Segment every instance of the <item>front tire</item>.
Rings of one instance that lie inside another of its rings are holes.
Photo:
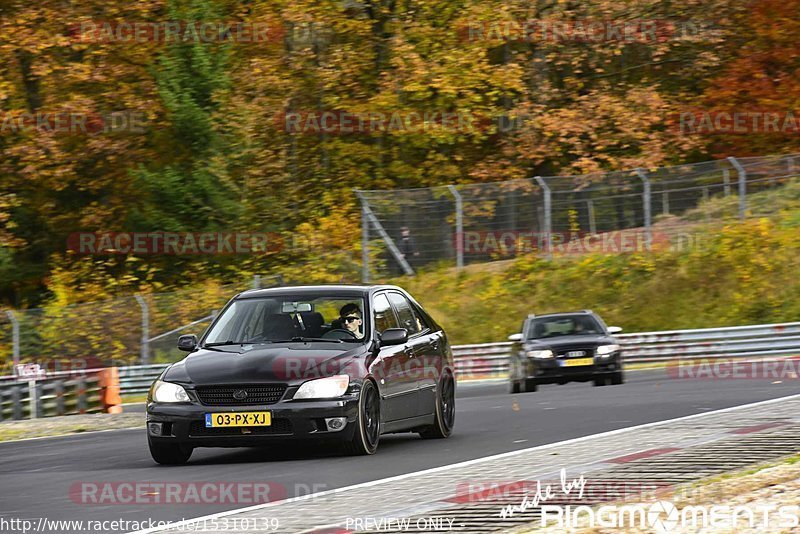
[[[183,465],[188,461],[192,454],[194,448],[187,446],[174,443],[160,443],[154,442],[148,435],[148,444],[151,455],[154,461],[163,465]]]
[[[593,385],[596,387],[606,386],[608,379],[604,376],[600,376],[593,379]]]
[[[538,382],[536,378],[526,378],[524,381],[524,391],[528,393],[532,392],[536,392],[538,389]]]
[[[611,384],[614,385],[620,385],[624,383],[624,376],[623,371],[616,371],[611,377]]]
[[[377,451],[380,435],[380,398],[377,388],[371,380],[365,380],[363,384],[359,398],[358,416],[355,424],[357,425],[352,440],[344,445],[345,453],[352,455],[372,455]]]
[[[420,432],[420,436],[425,439],[443,439],[448,437],[452,434],[455,418],[455,382],[450,374],[444,374],[440,384],[437,388],[436,405],[434,420],[434,424],[426,428]]]

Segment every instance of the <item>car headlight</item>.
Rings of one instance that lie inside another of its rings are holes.
[[[616,344],[609,344],[607,345],[602,345],[597,347],[597,355],[601,357],[606,357],[620,350],[620,345]]]
[[[529,358],[544,359],[549,359],[554,357],[554,354],[552,350],[533,350],[526,353]]]
[[[323,378],[311,380],[302,384],[293,397],[295,399],[308,399],[333,398],[342,396],[347,390],[349,386],[349,375],[338,375],[331,377]]]
[[[149,397],[155,402],[168,403],[190,402],[191,400],[183,387],[177,384],[157,380],[151,388]]]

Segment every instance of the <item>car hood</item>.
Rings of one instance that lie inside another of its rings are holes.
[[[240,347],[236,346],[226,347],[222,350],[200,349],[169,368],[161,379],[169,381],[197,385],[284,382],[288,383],[339,374],[350,374],[357,373],[357,367],[353,364],[354,358],[367,352],[363,344],[355,347],[351,345],[323,343],[294,343],[277,346],[264,345]]]
[[[605,335],[574,335],[570,336],[561,336],[545,339],[530,340],[526,341],[526,346],[530,349],[551,349],[555,351],[576,347],[587,348],[595,348],[600,345],[616,343],[614,339]]]

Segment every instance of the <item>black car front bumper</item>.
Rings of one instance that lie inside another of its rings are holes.
[[[556,359],[540,360],[528,359],[526,378],[535,378],[538,383],[554,383],[574,381],[587,381],[603,377],[607,377],[622,370],[621,355],[617,353],[605,358],[595,357],[592,365],[569,367],[563,365],[564,359],[560,358]]]
[[[317,439],[335,441],[343,441],[352,439],[357,420],[358,396],[348,396],[335,400],[301,401],[288,401],[267,405],[256,405],[231,407],[207,406],[197,403],[147,403],[148,438],[156,443],[175,443],[196,447],[232,447],[255,446],[277,441]],[[271,413],[271,426],[205,428],[205,413],[261,412],[266,411]],[[327,430],[325,418],[346,417],[347,422],[343,429],[336,431]],[[162,423],[151,427],[150,423]]]

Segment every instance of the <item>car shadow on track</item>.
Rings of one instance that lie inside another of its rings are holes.
[[[254,463],[268,463],[294,461],[302,461],[320,459],[334,459],[363,458],[346,454],[341,447],[334,444],[325,444],[313,443],[290,443],[260,447],[242,448],[204,448],[196,449],[194,455],[189,461],[187,465],[212,465]],[[406,447],[414,450],[413,443],[425,443],[417,434],[396,434],[382,437],[378,450],[375,456],[379,457],[383,454]]]

